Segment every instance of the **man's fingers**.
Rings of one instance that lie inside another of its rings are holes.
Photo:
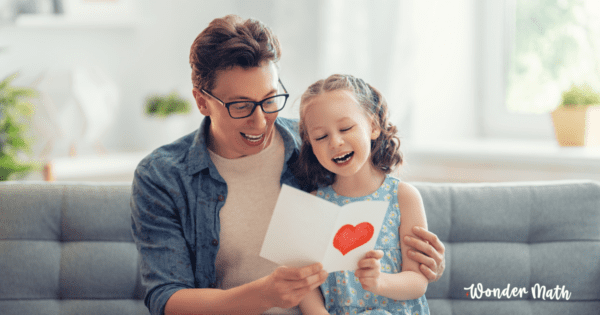
[[[265,278],[268,286],[270,299],[274,301],[274,305],[285,308],[288,308],[297,305],[306,294],[320,285],[327,279],[328,273],[322,269],[320,262],[312,265],[300,268],[280,266],[269,276]]]
[[[323,267],[321,263],[317,263],[301,268],[300,271],[300,277],[303,278],[308,277],[308,276],[317,274],[322,271]]]
[[[436,261],[430,257],[426,256],[419,252],[416,252],[412,250],[409,250],[409,257],[419,263],[419,267],[422,273],[428,280],[430,282],[437,281],[438,277],[437,273],[432,270],[438,270],[438,265]]]
[[[318,286],[324,282],[327,278],[328,274],[326,271],[322,270],[321,271],[315,274],[314,274],[302,279],[293,281],[294,282],[292,286],[292,288],[296,290],[299,289],[310,287],[314,287]]]
[[[279,267],[278,270],[283,279],[292,281],[304,279],[312,275],[318,274],[322,269],[322,263],[316,263],[311,265],[299,268],[283,267]]]
[[[435,281],[437,278],[437,274],[435,273],[429,268],[426,265],[422,264],[420,265],[420,269],[423,274],[428,280],[430,282]]]
[[[326,281],[328,274],[326,271],[322,270],[322,271],[316,274],[310,276],[302,280],[294,281],[292,288],[298,294],[302,294],[303,290],[307,289],[309,291],[319,286]]]
[[[314,274],[300,280],[291,281],[292,283],[292,288],[295,289],[299,289],[307,287],[309,287],[313,284],[319,281],[319,274]]]
[[[436,249],[436,251],[443,255],[445,248],[442,242],[439,241],[439,239],[436,234],[433,233],[423,228],[418,226],[414,226],[412,229],[413,233],[417,236],[426,241],[432,246]]]
[[[420,269],[425,276],[432,282],[437,281],[441,276],[445,267],[445,262],[444,258],[445,254],[445,247],[444,245],[435,234],[421,227],[413,226],[412,229],[414,236],[406,236],[403,238],[401,246],[405,245],[412,248],[409,251],[409,257],[417,262],[421,264]]]
[[[442,259],[442,255],[438,252],[436,250],[432,245],[428,244],[424,241],[413,237],[408,236],[404,236],[404,241],[408,246],[413,248],[417,251],[421,252],[430,257],[436,260],[440,260]]]
[[[312,290],[318,287],[325,282],[328,276],[328,274],[326,271],[322,270],[318,275],[319,277],[317,281],[310,286],[310,290]]]
[[[437,263],[434,259],[419,252],[413,250],[409,250],[409,257],[419,263],[425,265],[432,270],[437,270]]]
[[[299,300],[302,300],[304,297],[306,295],[313,290],[319,287],[322,283],[318,282],[317,282],[308,287],[301,287],[293,290],[293,292],[294,296],[298,297]]]

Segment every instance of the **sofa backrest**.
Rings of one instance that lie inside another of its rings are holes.
[[[446,271],[438,282],[430,284],[426,293],[432,314],[600,314],[600,183],[589,181],[554,181],[544,182],[477,184],[438,184],[414,183],[422,195],[430,229],[443,241],[446,249]]]
[[[446,271],[438,282],[430,284],[426,293],[432,314],[597,314],[600,309],[600,184],[592,181],[560,181],[556,182],[477,184],[442,184],[414,183],[422,195],[430,228],[443,241],[446,249]],[[137,251],[132,240],[129,202],[131,189],[129,184],[0,182],[0,314],[149,314],[142,301],[144,292],[140,283]],[[533,288],[546,290],[545,298],[533,294]]]
[[[13,182],[0,184],[0,314],[150,314],[143,302],[143,289],[140,283],[138,267],[138,254],[130,232],[131,224],[129,203],[132,184],[73,184]]]

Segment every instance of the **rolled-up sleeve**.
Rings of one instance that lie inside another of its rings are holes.
[[[132,187],[132,195],[130,204],[132,212],[132,234],[141,258],[141,269],[142,283],[146,289],[145,303],[152,314],[163,314],[166,303],[175,292],[181,289],[194,288],[194,277],[191,258],[184,236],[180,216],[180,209],[185,205],[178,193],[177,183],[171,178],[164,178],[150,166],[140,164],[136,169]]]

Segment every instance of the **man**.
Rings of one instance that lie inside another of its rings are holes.
[[[327,274],[319,263],[298,268],[279,266],[258,256],[282,183],[299,187],[291,171],[300,146],[296,121],[276,116],[286,103],[288,95],[280,79],[277,64],[281,54],[278,40],[264,24],[253,19],[244,20],[236,16],[227,16],[213,21],[198,36],[191,47],[190,62],[192,68],[193,94],[198,108],[205,117],[197,131],[154,151],[139,164],[135,174],[131,204],[132,210],[132,232],[142,259],[141,267],[144,286],[147,290],[145,302],[152,314],[298,314],[297,306],[304,296],[325,281]],[[425,240],[413,240],[404,244],[416,249],[415,260],[421,263],[423,274],[435,282],[444,270],[444,247],[434,234],[426,231],[414,231]]]

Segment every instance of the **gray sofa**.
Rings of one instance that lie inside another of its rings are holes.
[[[432,314],[600,314],[600,183],[589,181],[562,181],[556,182],[477,184],[438,184],[414,183],[423,196],[430,229],[436,233],[446,245],[447,270],[439,281],[430,285],[426,293]],[[138,271],[138,255],[130,234],[130,184],[56,183],[0,182],[0,314],[148,314],[143,302],[143,294]]]

